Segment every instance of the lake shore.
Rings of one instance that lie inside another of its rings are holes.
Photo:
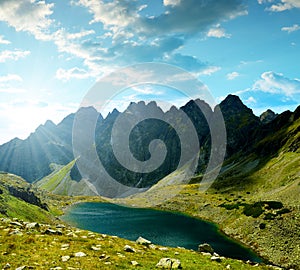
[[[167,201],[163,201],[163,199],[166,193],[172,192],[172,187],[163,188],[154,192],[148,194],[132,196],[127,198],[110,200],[111,202],[140,207],[145,207],[182,213],[192,217],[211,222],[217,226],[224,234],[252,250],[262,258],[267,261],[278,266],[295,269],[300,269],[299,259],[300,259],[299,241],[296,235],[299,226],[297,225],[300,217],[300,213],[297,209],[272,220],[265,220],[262,216],[254,218],[250,216],[245,216],[240,208],[229,210],[219,206],[223,203],[252,202],[257,199],[252,195],[246,193],[224,194],[211,192],[207,193],[199,192],[199,185],[195,184],[185,185],[185,187],[178,194]],[[161,201],[159,205],[153,206],[153,201]],[[265,224],[266,228],[262,228],[260,224]]]

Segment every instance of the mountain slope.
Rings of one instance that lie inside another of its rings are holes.
[[[219,176],[210,189],[206,193],[201,192],[201,175],[195,176],[188,185],[183,176],[180,180],[180,174],[168,176],[146,192],[123,199],[113,200],[116,202],[143,207],[152,206],[158,203],[158,208],[182,212],[219,224],[225,233],[251,247],[258,253],[271,262],[289,269],[300,269],[300,238],[298,238],[300,222],[299,200],[300,186],[300,129],[299,106],[294,113],[286,112],[278,116],[271,122],[262,128],[261,133],[257,134],[257,138],[263,138],[252,145],[250,151],[240,152],[226,160]],[[175,185],[164,185],[173,178],[177,179]]]
[[[79,182],[72,180],[70,175],[73,167],[76,161],[75,159],[68,164],[64,166],[58,166],[51,174],[33,184],[40,189],[48,190],[46,191],[56,194],[67,196],[71,196],[75,195],[78,196],[82,195],[89,196],[93,196],[97,194],[92,191],[87,182],[81,179]]]
[[[53,218],[50,212],[49,212],[51,206],[47,204],[43,195],[39,192],[31,188],[31,185],[21,178],[11,174],[4,173],[0,173],[0,217],[22,218],[28,221],[45,222],[51,222]]]
[[[74,115],[69,115],[57,126],[48,120],[44,125],[39,126],[34,133],[33,133],[25,140],[15,139],[1,146],[0,147],[0,170],[12,173],[21,176],[29,182],[33,182],[34,180],[39,179],[45,175],[49,174],[51,171],[49,167],[50,163],[64,164],[68,162],[72,159],[72,151],[71,140],[72,124]]]

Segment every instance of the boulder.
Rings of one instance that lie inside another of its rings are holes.
[[[155,250],[157,249],[157,246],[153,244],[150,244],[149,247],[150,249]]]
[[[137,244],[148,246],[151,245],[151,241],[148,240],[140,236],[136,241]]]
[[[23,227],[23,223],[22,225],[21,223],[16,221],[12,221],[11,223],[10,221],[10,225],[21,227]]]
[[[136,261],[131,261],[131,264],[134,266],[138,266],[140,264]]]
[[[107,260],[111,257],[110,256],[105,254],[101,254],[99,257],[100,260]]]
[[[129,252],[135,253],[136,252],[135,249],[128,245],[125,245],[124,247],[124,251]]]
[[[62,235],[62,232],[58,230],[49,229],[49,228],[45,230],[44,234],[53,235]]]
[[[32,222],[34,223],[27,223],[25,226],[26,229],[35,229],[40,227],[40,225],[36,222]]]
[[[14,270],[22,270],[27,268],[27,266],[25,265],[23,266],[18,267]]]
[[[11,268],[11,265],[8,263],[6,263],[3,268],[3,269],[7,269]]]
[[[181,263],[180,260],[171,258],[162,258],[156,265],[157,268],[168,269],[182,269]]]
[[[198,247],[198,251],[201,252],[209,253],[213,255],[214,254],[214,250],[209,244],[205,243],[204,244],[200,244]]]
[[[222,261],[220,257],[218,256],[213,255],[211,258],[211,261],[220,262]]]
[[[67,256],[62,256],[61,258],[62,262],[67,262],[70,258],[70,256],[66,255]]]
[[[88,256],[83,252],[78,252],[73,255],[76,257],[83,257]]]
[[[101,248],[96,246],[92,246],[91,249],[95,251],[100,251],[101,249]]]

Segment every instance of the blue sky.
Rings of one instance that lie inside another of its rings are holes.
[[[295,109],[300,102],[300,0],[169,0],[96,0],[1,0],[0,5],[0,144],[16,137],[25,138],[39,125],[50,119],[57,123],[70,113],[76,111],[84,96],[95,82],[111,72],[132,64],[147,62],[162,62],[178,66],[190,72],[206,85],[218,103],[230,93],[239,95],[245,104],[253,109],[257,115],[269,108],[277,112]],[[182,106],[186,100],[175,92],[164,93],[163,88],[146,86],[139,89],[127,91],[111,102],[110,106],[104,114],[113,107],[123,110],[130,101],[147,100],[158,98]]]

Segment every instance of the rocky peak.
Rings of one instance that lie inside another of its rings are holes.
[[[268,109],[267,111],[263,112],[260,116],[260,120],[263,124],[267,124],[274,120],[277,117],[277,113],[276,115],[272,110]]]
[[[246,106],[245,106],[239,97],[235,95],[231,95],[231,94],[227,96],[219,105],[222,111],[227,110],[234,111],[238,111],[247,110],[252,112],[253,111]]]
[[[106,120],[114,120],[120,113],[117,109],[113,109],[113,111],[108,113],[107,118],[106,116]]]
[[[55,122],[54,124],[51,120],[47,120],[44,125],[44,127],[48,129],[55,128],[56,127]]]
[[[296,119],[300,118],[300,104],[296,109],[294,113],[294,120],[298,120]]]
[[[130,104],[126,110],[126,112],[129,112],[134,114],[138,114],[146,116],[151,115],[155,115],[158,117],[162,116],[164,114],[161,108],[156,105],[158,104],[154,101],[150,101],[147,105],[144,101],[139,101],[138,103],[132,102]]]

